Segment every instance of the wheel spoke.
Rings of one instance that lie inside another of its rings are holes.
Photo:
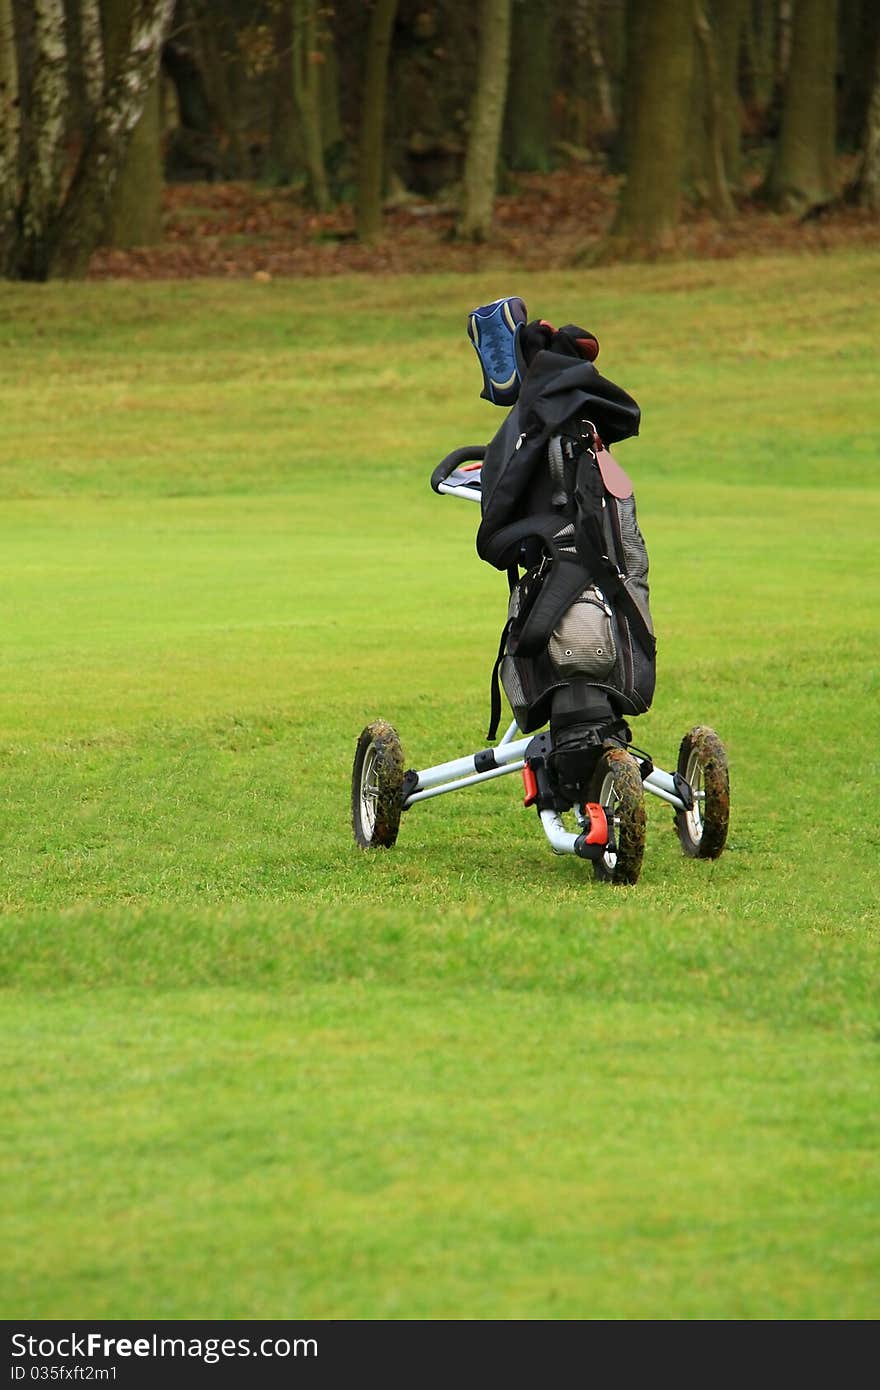
[[[703,832],[703,820],[701,812],[700,802],[705,800],[705,793],[703,787],[703,771],[697,751],[692,750],[687,763],[686,778],[691,788],[693,805],[686,813],[687,824],[689,832],[695,844],[699,845]]]
[[[362,775],[361,786],[361,813],[365,824],[371,834],[375,826],[377,806],[380,790],[376,757],[372,748],[365,758]]]
[[[611,811],[609,818],[616,831],[619,831],[619,819],[613,815],[613,807],[619,804],[620,797],[616,787],[614,777],[608,772],[602,784],[600,798],[600,804],[607,810]],[[609,873],[613,874],[617,861],[617,852],[608,850],[603,856],[603,861]],[[618,838],[615,832],[615,844]]]

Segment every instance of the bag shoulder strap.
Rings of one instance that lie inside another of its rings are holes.
[[[490,684],[490,720],[487,735],[487,741],[494,741],[497,735],[501,714],[501,698],[499,678],[500,667],[505,655],[508,636],[512,620],[508,619],[502,631],[497,656],[492,669]]]
[[[478,533],[477,548],[480,557],[500,570],[508,570],[517,563],[523,541],[534,537],[539,539],[549,546],[553,545],[553,537],[564,523],[564,518],[558,512],[538,514],[521,519],[509,524],[487,538]]]
[[[576,506],[575,543],[579,558],[605,591],[613,605],[619,606],[648,652],[656,650],[656,640],[639,605],[628,588],[625,575],[614,558],[609,555],[602,519],[602,506],[616,506],[615,496],[608,492],[594,451],[586,449],[578,461],[577,480],[574,497]]]

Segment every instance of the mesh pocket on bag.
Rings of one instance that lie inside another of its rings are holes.
[[[634,498],[617,500],[617,506],[624,559],[624,569],[630,577],[646,580],[648,572],[648,558],[646,545],[637,521]]]
[[[612,669],[617,658],[611,611],[599,589],[592,585],[568,608],[552,634],[548,646],[549,654],[555,669],[561,677],[587,676],[596,679],[604,678]]]
[[[526,725],[529,701],[524,689],[516,661],[511,656],[506,656],[502,662],[500,672],[501,683],[517,724],[522,729]]]

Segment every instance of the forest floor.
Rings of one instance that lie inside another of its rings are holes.
[[[563,269],[575,264],[600,242],[612,223],[620,179],[593,165],[575,165],[548,175],[517,175],[514,190],[497,197],[492,241],[477,246],[454,239],[455,206],[408,196],[385,210],[383,239],[371,249],[356,241],[352,204],[341,204],[323,216],[306,206],[300,190],[249,183],[171,183],[164,188],[163,239],[157,245],[124,251],[101,248],[93,257],[88,278],[166,279],[184,277],[234,277],[317,276],[356,273],[386,274],[476,270],[513,263],[524,269]],[[814,253],[845,246],[880,245],[880,219],[847,204],[835,205],[805,220],[773,213],[755,201],[746,201],[729,222],[719,223],[704,209],[686,208],[671,255],[686,259],[721,258],[777,252]]]

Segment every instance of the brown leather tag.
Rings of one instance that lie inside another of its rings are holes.
[[[596,458],[605,488],[612,495],[619,499],[625,499],[632,496],[634,490],[633,485],[627,474],[612,456],[607,448],[600,446],[596,451]]]

